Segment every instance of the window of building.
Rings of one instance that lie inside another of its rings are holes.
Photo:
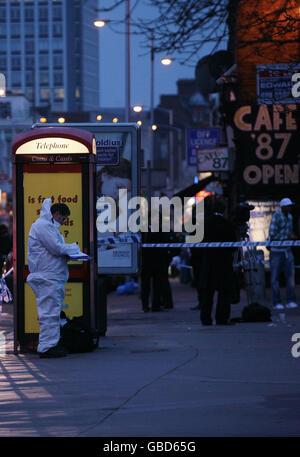
[[[48,23],[43,22],[45,23],[40,23],[39,26],[39,36],[48,36]]]
[[[6,23],[1,23],[0,21],[0,35],[5,36],[6,36]]]
[[[11,80],[12,86],[20,86],[21,84],[21,72],[19,71],[15,71],[11,72]]]
[[[18,38],[12,38],[11,41],[11,48],[12,52],[17,51],[21,51],[21,40]]]
[[[10,27],[11,35],[12,36],[20,36],[20,24],[14,23],[12,23]]]
[[[27,69],[30,68],[34,67],[35,61],[35,60],[33,56],[26,56],[25,60],[25,64]]]
[[[20,19],[20,8],[15,6],[13,6],[10,11],[11,21],[19,21]]]
[[[53,19],[56,20],[62,20],[62,7],[60,6],[53,6]]]
[[[7,117],[11,117],[11,103],[9,102],[1,102],[0,105],[0,118],[2,119],[6,119]]]
[[[55,88],[54,91],[54,95],[55,99],[61,100],[64,99],[64,89],[62,88]]]
[[[47,71],[41,71],[40,74],[40,84],[43,85],[49,85],[49,72]]]
[[[21,68],[21,57],[19,56],[12,56],[11,61],[12,68],[13,70],[17,70]]]
[[[6,52],[7,46],[7,40],[5,39],[1,39],[0,42],[0,52]]]
[[[48,54],[39,54],[39,67],[41,68],[50,66],[49,65],[49,58]]]
[[[40,6],[39,9],[39,20],[42,21],[48,20],[48,7],[46,6]]]
[[[6,61],[6,56],[0,56],[0,69],[2,70],[6,69],[7,62]]]
[[[34,74],[33,71],[26,71],[26,85],[32,85],[33,83],[34,78]]]
[[[63,24],[61,23],[53,23],[53,36],[62,36],[63,32]]]
[[[58,71],[54,72],[54,85],[59,86],[63,85],[63,73],[61,72],[56,72]]]
[[[80,99],[80,88],[78,87],[76,87],[75,92],[75,97],[78,99]]]
[[[63,44],[62,40],[58,38],[54,38],[52,41],[53,45],[53,50],[62,50],[63,46]]]
[[[49,40],[45,38],[41,38],[40,40],[39,38],[38,44],[39,50],[48,50],[49,48]]]
[[[25,52],[28,53],[33,53],[34,51],[34,40],[32,39],[26,39],[25,42]]]
[[[32,24],[30,23],[25,23],[24,28],[25,36],[34,36],[34,29]]]
[[[54,54],[53,57],[53,66],[56,68],[61,68],[63,65],[63,58],[62,54]]]
[[[40,99],[43,100],[49,99],[50,95],[50,91],[49,88],[41,88],[40,91]]]
[[[26,89],[25,93],[28,100],[33,100],[33,89],[29,88],[27,89]]]
[[[5,22],[6,20],[6,8],[5,6],[1,6],[0,9],[0,20],[1,22]]]
[[[33,7],[26,7],[25,10],[25,20],[28,21],[33,21],[34,17],[34,11]]]

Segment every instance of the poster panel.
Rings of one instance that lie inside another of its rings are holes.
[[[83,283],[73,283],[67,283],[65,287],[66,293],[62,308],[66,315],[70,319],[76,316],[83,316]],[[25,333],[39,333],[39,327],[37,310],[36,299],[34,294],[30,286],[25,282],[24,298],[25,326]]]
[[[119,268],[133,269],[133,244],[130,238],[130,233],[127,229],[128,216],[127,211],[127,203],[132,195],[132,138],[130,132],[123,132],[95,132],[97,151],[96,181],[97,191],[97,219],[96,224],[97,230],[98,252],[98,269]],[[100,232],[100,223],[101,213],[105,208],[99,202],[108,196],[114,200],[116,207],[116,212],[114,221],[116,230],[115,232],[110,231]],[[124,195],[125,201],[120,205],[120,194]],[[112,244],[106,244],[106,240],[111,240]]]
[[[80,248],[83,249],[82,240],[83,242],[82,223],[82,176],[80,172],[64,173],[36,173],[24,172],[23,182],[24,188],[24,231],[25,253],[25,263],[27,266],[27,248],[28,236],[31,225],[39,216],[42,203],[45,198],[52,198],[52,203],[65,203],[70,209],[70,215],[59,229],[67,243],[77,242]]]

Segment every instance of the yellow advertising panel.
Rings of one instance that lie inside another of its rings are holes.
[[[67,283],[65,287],[66,291],[65,299],[63,303],[63,310],[70,319],[75,316],[81,316],[83,313],[83,283]],[[36,299],[34,294],[32,290],[29,285],[25,282],[25,297],[24,295],[25,303],[25,333],[39,333],[39,327],[37,310]]]
[[[65,239],[66,243],[78,242],[81,251],[83,247],[82,242],[83,237],[82,230],[82,176],[80,172],[63,173],[36,173],[24,172],[23,178],[24,194],[24,229],[25,251],[25,264],[27,264],[27,248],[28,236],[31,225],[39,216],[43,200],[47,198],[51,198],[53,203],[64,203],[69,207],[71,214],[60,228],[60,230]]]

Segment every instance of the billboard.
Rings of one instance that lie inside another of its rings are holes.
[[[283,195],[292,197],[295,193],[296,186],[299,186],[299,166],[298,161],[299,139],[299,105],[291,104],[289,105],[253,105],[235,106],[232,115],[232,123],[234,131],[234,139],[236,147],[236,167],[240,189],[247,198],[280,199]]]
[[[292,89],[292,75],[295,73],[300,72],[300,63],[282,63],[284,64],[256,65],[257,85],[257,98],[258,104],[272,104],[278,103],[282,104],[295,103],[300,103],[300,99],[294,98],[291,91]]]
[[[130,211],[125,211],[126,203],[123,199],[120,205],[119,192],[123,188],[126,192],[126,199],[140,195],[140,129],[137,124],[129,123],[108,124],[92,123],[66,123],[63,127],[73,127],[93,133],[96,143],[96,213],[97,241],[97,262],[98,274],[128,274],[138,272],[138,245],[133,239],[130,232],[126,231],[127,221],[130,216]],[[97,222],[101,216],[100,202],[105,198],[112,198],[116,205],[116,231],[99,232]],[[47,124],[49,128],[58,124]]]

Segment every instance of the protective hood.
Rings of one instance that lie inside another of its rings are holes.
[[[43,201],[40,214],[40,218],[50,221],[52,220],[51,207],[52,202],[51,198],[48,198]]]

